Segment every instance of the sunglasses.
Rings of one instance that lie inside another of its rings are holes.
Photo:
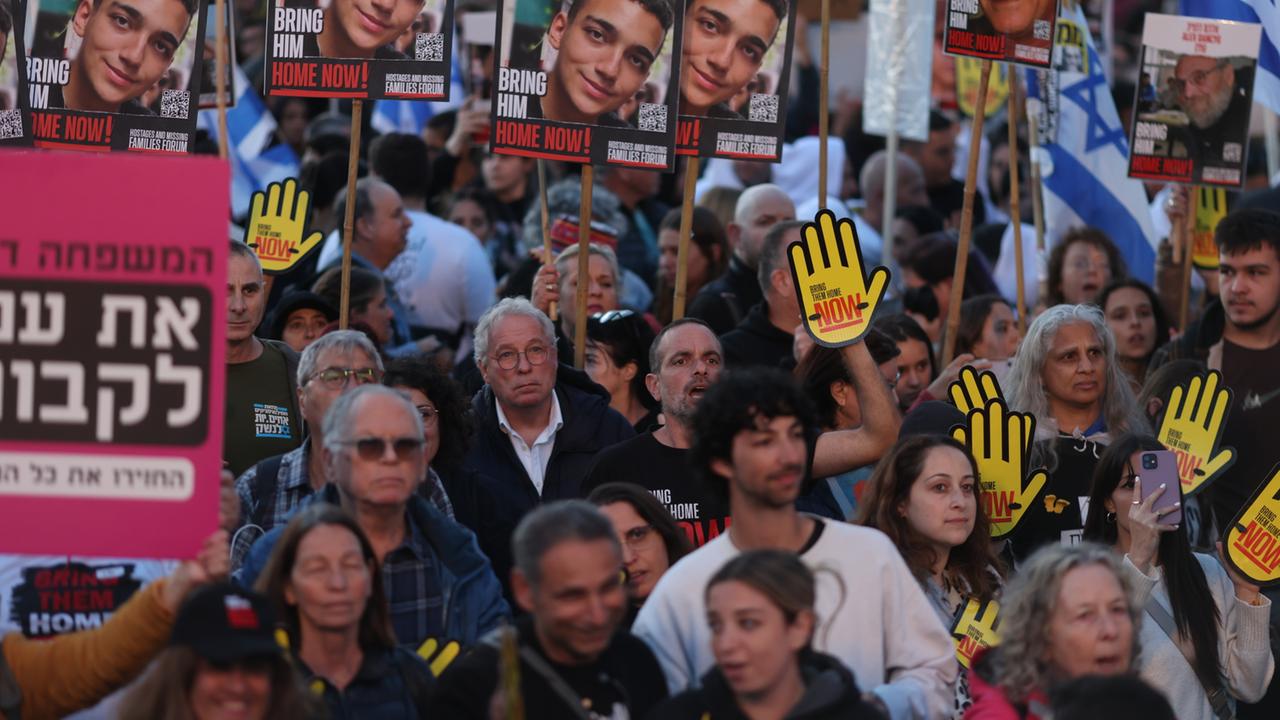
[[[371,462],[378,461],[386,456],[388,446],[391,447],[397,460],[403,462],[413,460],[421,450],[424,443],[422,438],[405,437],[390,439],[375,437],[366,437],[336,443],[343,446],[354,446],[359,457],[363,460]]]

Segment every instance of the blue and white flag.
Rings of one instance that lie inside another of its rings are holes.
[[[1110,91],[1106,75],[1079,4],[1069,9],[1064,2],[1060,9],[1052,70],[1026,70],[1029,107],[1038,104],[1046,238],[1050,247],[1070,229],[1088,225],[1104,231],[1118,247],[1132,276],[1151,284],[1154,277],[1155,249],[1159,240],[1151,224],[1146,194],[1142,182],[1127,177],[1129,147],[1126,135]]]
[[[371,122],[372,127],[380,133],[405,133],[420,135],[428,120],[434,116],[461,105],[464,91],[460,68],[466,62],[456,57],[451,66],[450,97],[446,101],[423,101],[380,99],[374,101]]]
[[[266,188],[270,183],[298,176],[299,160],[291,147],[285,144],[268,147],[277,127],[277,123],[239,66],[233,68],[237,93],[235,106],[227,109],[228,159],[232,167],[231,190],[231,201],[233,216],[240,217],[248,213],[253,193]],[[218,136],[217,110],[204,110],[198,114],[197,127],[205,129],[215,141]]]
[[[1280,41],[1280,7],[1275,0],[1182,0],[1182,15],[1252,23],[1261,23],[1263,30],[1254,85],[1254,101],[1270,108],[1273,112],[1280,113],[1280,49],[1276,46]]]

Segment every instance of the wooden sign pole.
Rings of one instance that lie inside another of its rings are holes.
[[[1020,335],[1025,335],[1027,326],[1027,317],[1025,295],[1024,265],[1020,200],[1019,161],[1017,129],[1018,107],[1018,82],[1015,68],[1010,65],[1008,69],[1009,80],[1008,105],[1008,142],[1010,150],[1010,213],[1014,234],[1016,281],[1016,305]]]
[[[1189,320],[1189,306],[1191,291],[1191,279],[1194,256],[1198,187],[1191,186],[1188,195],[1188,200],[1181,233],[1182,271],[1180,299],[1179,306],[1179,332],[1186,332]],[[1178,249],[1178,244],[1174,244],[1175,253]]]
[[[1040,166],[1037,158],[1039,149],[1038,124],[1038,117],[1028,117],[1028,123],[1030,148],[1029,161],[1031,185],[1031,196],[1033,212],[1033,221],[1035,230],[1037,251],[1041,253],[1045,252],[1045,232],[1041,175]]]
[[[544,159],[537,159],[537,168],[539,187],[539,198],[541,214],[541,225],[543,240],[543,266],[551,265],[554,261],[554,257],[550,235],[550,225],[547,192],[548,194],[547,179]],[[558,310],[557,305],[554,301],[549,304],[548,316],[553,322],[558,320]]]
[[[944,367],[952,361],[958,328],[964,283],[972,231],[977,169],[981,146],[982,132],[989,82],[992,69],[992,61],[983,59],[980,70],[980,81],[971,130],[961,218],[961,226],[952,281],[950,300],[947,314],[944,346],[940,367]]]
[[[356,184],[358,180],[358,165],[362,122],[363,100],[355,98],[352,102],[352,116],[350,130],[350,143],[342,244],[341,284],[339,316],[339,329],[347,329],[349,324],[351,245],[353,239]]]
[[[686,159],[684,183],[684,193],[681,211],[677,264],[673,301],[672,321],[684,318],[687,295],[687,270],[689,246],[692,233],[692,217],[700,159],[696,155]]]
[[[227,71],[226,43],[226,13],[225,0],[215,0],[215,82],[215,91],[218,125],[218,145],[219,157],[224,160],[228,158],[228,149],[229,143],[227,135],[227,103],[225,83]]]
[[[828,176],[829,98],[830,30],[830,0],[821,0],[821,36],[819,73],[820,81],[819,114],[819,133],[820,143],[818,189],[818,209],[826,209],[828,192]]]
[[[593,185],[593,169],[591,165],[582,165],[581,194],[578,223],[579,227],[578,246],[578,267],[575,306],[574,359],[574,368],[583,369],[585,364],[587,309],[587,295],[590,284],[589,271],[589,244],[591,221],[591,200]]]

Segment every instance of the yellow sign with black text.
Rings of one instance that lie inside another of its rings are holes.
[[[1219,448],[1233,393],[1222,382],[1221,372],[1211,369],[1207,374],[1193,377],[1184,385],[1175,386],[1165,404],[1165,413],[1156,438],[1176,455],[1183,497],[1198,493],[1233,464],[1236,455],[1232,448]]]
[[[1035,419],[1032,414],[1010,411],[1003,399],[992,398],[983,406],[971,408],[967,414],[967,426],[952,427],[951,436],[967,447],[977,463],[983,508],[990,522],[992,538],[1000,539],[1010,534],[1037,500],[1047,483],[1047,473],[1042,469],[1030,470],[1029,463],[1035,432]]]
[[[994,599],[983,602],[976,598],[971,598],[962,609],[951,629],[951,634],[956,647],[957,659],[964,668],[970,668],[974,657],[981,650],[998,645],[999,605]]]
[[[868,276],[853,222],[848,219],[837,219],[830,210],[820,210],[814,220],[803,227],[802,240],[791,243],[788,248],[788,257],[805,328],[817,344],[829,347],[842,347],[858,341],[870,327],[872,318],[884,295],[891,274],[886,267],[876,267]]]
[[[306,190],[299,190],[295,179],[290,178],[284,181],[271,183],[265,191],[258,191],[252,196],[250,216],[245,233],[245,243],[255,251],[265,273],[274,275],[286,272],[319,246],[324,236],[317,231],[307,235],[306,228],[309,220],[310,196]]]
[[[1229,525],[1223,543],[1228,562],[1247,580],[1261,587],[1265,587],[1280,584],[1280,465],[1276,465],[1270,472],[1269,479],[1259,487],[1245,507]]]

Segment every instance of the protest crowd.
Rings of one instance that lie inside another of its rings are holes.
[[[233,187],[225,263],[225,353],[219,522],[196,557],[105,558],[85,541],[81,555],[0,554],[0,718],[408,718],[496,720],[1107,719],[1280,719],[1280,587],[1244,570],[1234,548],[1255,524],[1280,549],[1280,258],[1280,173],[1269,178],[1262,122],[1252,122],[1239,184],[1218,191],[1198,171],[1232,154],[1220,138],[1187,140],[1197,185],[1125,176],[1129,159],[1106,171],[1071,153],[1063,108],[1055,139],[1031,137],[1035,118],[1007,93],[1052,92],[1028,70],[1000,69],[1004,89],[974,132],[972,62],[942,52],[950,0],[937,2],[919,137],[866,132],[861,87],[832,90],[828,106],[816,3],[778,0],[576,0],[572,12],[544,2],[559,60],[550,84],[558,112],[577,112],[608,83],[574,50],[579,24],[605,39],[632,32],[642,60],[683,18],[685,52],[724,34],[737,44],[692,70],[709,89],[757,53],[754,23],[789,17],[789,69],[779,116],[781,162],[681,155],[669,173],[612,163],[584,165],[490,150],[496,48],[472,29],[499,9],[496,0],[455,0],[451,100],[358,100],[272,95],[264,83],[271,7],[265,0],[230,0],[237,99],[225,131],[203,111],[191,151],[217,156],[219,132],[230,132]],[[1185,133],[1215,124],[1262,67],[1244,72],[1228,62],[1176,65],[1166,86],[1143,66],[1145,12],[1181,13],[1179,3],[1116,1],[1083,6],[1109,33],[1077,39],[1099,82],[1087,92],[1088,133],[1115,132],[1124,148],[1134,119],[1185,111]],[[798,252],[836,241],[829,228],[848,232],[863,327],[852,341],[829,342],[819,329]],[[267,265],[252,240],[251,193],[287,176],[311,197],[306,224],[320,239],[282,272]],[[637,81],[622,108],[590,110],[604,128],[644,122],[656,90]],[[861,44],[831,44],[832,81],[848,66],[876,76]],[[747,114],[747,93],[723,101],[706,94],[700,116],[723,119]],[[835,1],[833,27],[866,28],[864,3]],[[337,0],[377,26],[381,3]],[[602,20],[613,5],[639,8],[625,26]],[[1056,43],[1077,7],[1062,1]],[[780,78],[752,72],[750,83],[778,89]],[[1013,38],[996,9],[983,20]]]

